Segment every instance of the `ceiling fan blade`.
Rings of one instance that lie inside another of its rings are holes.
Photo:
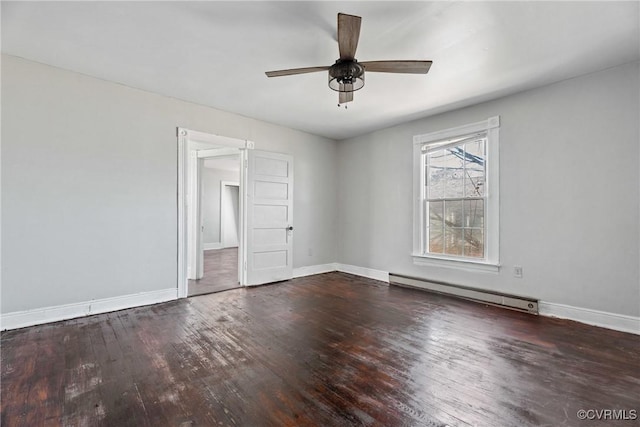
[[[290,69],[271,71],[266,72],[267,77],[275,77],[293,75],[299,74],[310,73],[329,70],[330,66],[320,66],[318,67],[310,67],[302,68]]]
[[[359,38],[361,23],[361,17],[339,13],[337,20],[337,32],[340,57],[341,60],[354,60]]]
[[[432,61],[420,60],[406,60],[396,61],[393,60],[389,61],[376,61],[358,62],[364,67],[366,72],[404,73],[415,74],[426,74],[429,70],[432,64]]]
[[[354,97],[353,96],[353,84],[343,84],[341,83],[339,87],[340,90],[339,95],[339,104],[342,104],[353,101]]]

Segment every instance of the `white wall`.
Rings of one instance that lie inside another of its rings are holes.
[[[536,297],[544,301],[632,316],[640,316],[639,237],[639,64],[634,63],[455,111],[390,128],[339,143],[339,259],[341,263],[396,273]],[[503,267],[499,273],[477,273],[414,265],[410,256],[412,248],[412,137],[486,119],[496,115],[501,115],[500,142],[500,259]],[[513,265],[522,265],[524,276],[521,280],[513,277]]]
[[[257,142],[255,148],[293,154],[295,163],[295,222],[294,267],[334,262],[337,246],[336,221],[336,142],[331,140],[206,107],[150,93],[10,56],[2,55],[2,249],[2,313],[60,305],[177,287],[177,149],[176,126]]]
[[[203,235],[203,241],[205,249],[214,244],[221,245],[221,191],[221,181],[226,181],[239,182],[240,179],[239,172],[203,167],[201,179],[202,189],[202,196],[201,200],[202,206],[202,220],[204,228]]]
[[[639,139],[638,62],[336,143],[320,137],[9,56],[2,55],[2,314],[176,287],[176,226],[177,126],[256,141],[256,148],[293,154],[296,162],[294,267],[302,267],[335,262],[537,297],[545,301],[635,316],[640,315]],[[501,273],[475,273],[417,266],[412,264],[412,136],[482,120],[495,115],[501,115]],[[525,277],[516,280],[512,275],[513,265],[523,265]]]

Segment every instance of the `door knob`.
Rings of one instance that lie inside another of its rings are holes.
[[[287,229],[288,231],[292,231],[293,230],[293,226],[288,226]]]

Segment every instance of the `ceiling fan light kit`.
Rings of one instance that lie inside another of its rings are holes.
[[[332,90],[340,92],[351,92],[356,91],[364,87],[364,76],[365,68],[355,60],[337,60],[335,64],[330,67],[328,73],[329,81],[328,85]]]
[[[337,31],[340,57],[332,66],[326,66],[299,68],[266,72],[267,77],[275,77],[323,71],[328,71],[328,84],[331,89],[339,93],[339,105],[353,101],[353,93],[363,88],[365,81],[365,71],[376,72],[414,74],[426,74],[433,62],[420,60],[390,61],[372,61],[359,63],[355,58],[355,54],[359,38],[361,22],[361,17],[339,13]]]

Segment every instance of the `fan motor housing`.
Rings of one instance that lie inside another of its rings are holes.
[[[364,67],[355,60],[341,60],[339,59],[330,67],[328,72],[329,78],[329,86],[332,90],[340,92],[351,92],[356,91],[364,87]]]

